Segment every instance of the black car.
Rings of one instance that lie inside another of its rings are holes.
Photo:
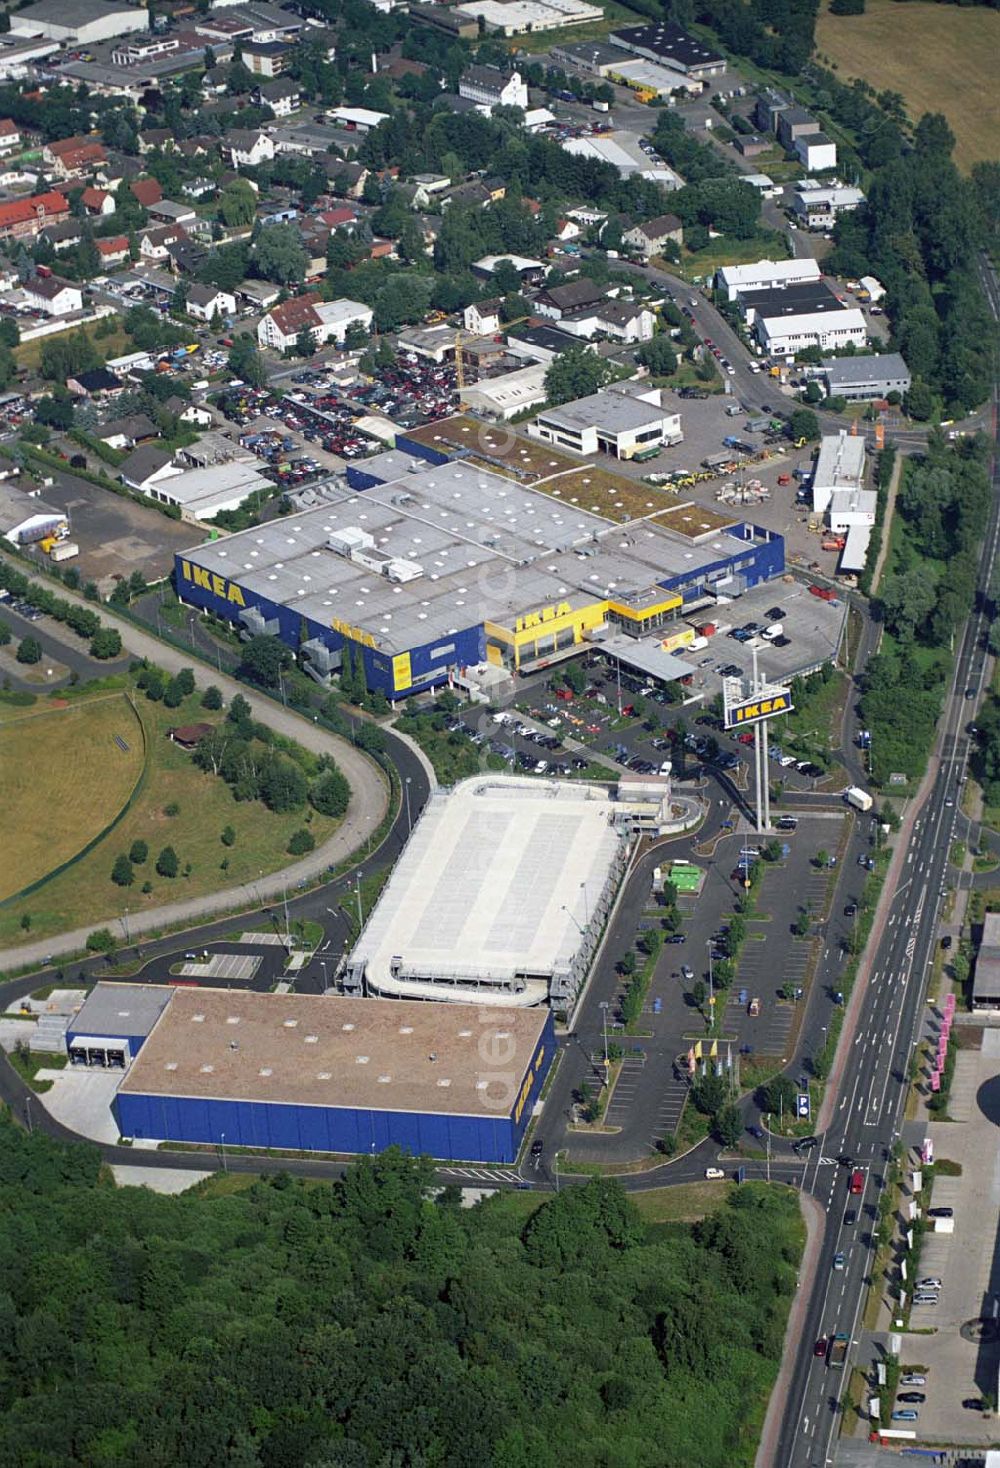
[[[537,1139],[532,1142],[530,1150],[530,1154],[532,1158],[537,1158],[541,1157],[545,1145],[541,1139]]]
[[[848,902],[844,908],[844,915],[847,917],[855,917],[858,912],[858,905],[854,902]]]
[[[913,1404],[922,1404],[926,1402],[926,1394],[914,1391],[912,1392],[904,1392],[899,1394],[897,1400],[902,1403]]]
[[[811,762],[805,762],[800,768],[800,772],[808,777],[816,777],[822,775],[823,771],[819,766]]]
[[[951,1207],[936,1207],[928,1209],[928,1217],[936,1218],[949,1219],[954,1217],[954,1209]]]
[[[791,639],[782,634],[770,640],[773,647],[780,647],[782,648],[791,645]]]
[[[685,935],[681,933],[675,933],[666,938],[666,943],[672,945],[676,945],[685,943],[686,939]]]
[[[788,614],[779,606],[774,606],[765,613],[769,621],[782,621]]]
[[[845,1211],[843,1222],[845,1226],[850,1226],[856,1223],[857,1217],[857,1213],[855,1209],[851,1208]]]
[[[983,1411],[985,1405],[982,1399],[978,1398],[967,1398],[962,1401],[963,1408],[968,1410]]]

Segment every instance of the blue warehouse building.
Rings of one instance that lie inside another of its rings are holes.
[[[345,487],[325,486],[322,505],[193,548],[176,556],[175,583],[182,600],[227,619],[248,635],[275,634],[295,650],[306,670],[324,684],[338,670],[348,647],[354,669],[363,664],[368,688],[393,700],[457,679],[488,664],[516,673],[564,656],[616,629],[636,637],[653,632],[714,593],[734,595],[784,572],[784,543],[781,535],[699,506],[671,500],[656,517],[639,520],[624,537],[620,526],[585,508],[588,464],[564,459],[541,488],[503,473],[491,439],[474,454],[448,439],[448,423],[398,439],[399,447],[349,468]],[[530,452],[549,458],[554,451],[532,444]]]
[[[68,1058],[72,1065],[96,1068],[125,1069],[130,1065],[170,1000],[172,988],[153,985],[103,982],[97,984],[68,1025],[65,1038]]]
[[[542,1009],[511,1011],[452,1003],[364,999],[176,988],[119,1087],[113,1106],[121,1135],[138,1139],[368,1155],[393,1145],[442,1160],[513,1163],[555,1054],[552,1014]]]

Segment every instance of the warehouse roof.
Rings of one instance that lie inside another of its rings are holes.
[[[648,605],[659,584],[740,553],[728,533],[695,548],[651,523],[633,526],[625,538],[621,527],[576,505],[530,489],[459,459],[440,466],[425,465],[405,476],[359,493],[328,489],[326,504],[186,551],[188,561],[234,582],[254,594],[328,626],[339,621],[367,631],[380,651],[401,652],[491,620],[508,627],[526,610],[565,600],[577,608],[610,597],[639,606]],[[423,574],[397,583],[367,565],[329,548],[330,538],[347,530],[367,531],[379,555],[416,562]],[[557,454],[548,474],[582,465]],[[575,497],[587,503],[585,486]],[[163,487],[172,494],[175,480]]]
[[[98,982],[68,1026],[69,1032],[94,1036],[148,1035],[168,1003],[173,991],[171,987],[158,985]]]
[[[665,22],[655,22],[649,24],[623,28],[609,38],[613,43],[629,49],[652,52],[667,64],[672,64],[682,70],[698,69],[705,66],[724,64],[724,58],[697,37],[675,25]]]
[[[612,392],[598,392],[544,411],[539,416],[537,421],[578,430],[596,427],[602,432],[615,434],[633,431],[673,416],[672,411],[640,399]]]
[[[765,287],[741,291],[738,304],[747,315],[753,313],[762,318],[768,319],[780,316],[800,315],[845,310],[845,306],[826,281],[822,280],[793,282],[782,286]]]
[[[903,357],[897,353],[865,354],[823,359],[822,367],[832,386],[858,386],[874,382],[908,380],[910,373]]]
[[[351,967],[364,964],[369,980],[382,989],[395,966],[418,976],[439,976],[439,982],[494,983],[520,975],[540,990],[534,1002],[546,997],[548,976],[571,969],[584,932],[613,869],[623,839],[607,789],[502,776],[468,778],[450,790],[433,792],[352,954]]]
[[[832,489],[859,488],[864,469],[866,448],[864,436],[842,433],[823,436],[813,474],[813,485]]]
[[[174,990],[168,1005],[118,1089],[123,1093],[256,1101],[297,1105],[508,1117],[511,1109],[511,1074],[515,1091],[534,1056],[548,1016],[544,1010],[515,1011],[437,1003],[182,988]]]
[[[129,3],[107,3],[103,0],[37,0],[17,13],[19,22],[36,22],[53,23],[69,28],[81,27],[126,12],[131,12],[139,8]]]

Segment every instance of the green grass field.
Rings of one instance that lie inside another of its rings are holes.
[[[893,0],[867,0],[865,15],[853,17],[831,16],[824,6],[817,23],[817,58],[835,65],[841,82],[861,78],[879,90],[889,89],[901,93],[914,122],[925,112],[943,112],[956,136],[956,161],[966,170],[976,161],[997,157],[1000,128],[1000,95],[997,88],[997,57],[1000,52],[1000,13],[993,9],[925,3],[921,0],[901,6]]]
[[[48,701],[30,710],[0,710],[0,795],[4,811],[5,836],[0,857],[0,900],[10,897],[80,851],[124,806],[142,771],[143,744],[137,719],[122,694],[105,694],[85,706],[61,706],[61,700]],[[128,745],[127,752],[114,743],[116,734]]]
[[[259,801],[237,802],[222,779],[198,770],[185,752],[167,738],[167,727],[220,719],[201,710],[197,692],[174,710],[137,695],[136,706],[145,728],[149,760],[144,785],[134,806],[110,835],[75,865],[27,899],[0,910],[0,950],[32,938],[83,927],[96,928],[121,917],[127,904],[130,913],[219,889],[252,882],[294,860],[285,850],[293,832],[307,825],[319,846],[334,832],[340,822],[314,812],[307,823],[308,809],[279,815],[269,811]],[[108,700],[80,699],[71,711],[75,715],[75,741],[70,760],[63,745],[63,766],[38,759],[37,746],[22,738],[15,777],[17,784],[30,786],[40,768],[52,773],[16,828],[29,832],[27,839],[35,839],[42,866],[36,877],[78,851],[109,818],[101,787],[106,781],[110,758],[105,737],[94,738],[93,721]],[[62,793],[80,787],[77,834],[70,848],[60,847],[55,857],[46,836],[30,837],[33,822],[46,806],[61,814]],[[117,887],[109,878],[116,855],[128,852],[134,840],[148,843],[149,860],[137,867],[131,888]],[[178,856],[182,874],[188,862],[192,872],[172,878],[159,877],[154,867],[159,850],[170,844]],[[222,829],[231,825],[237,838],[230,848],[220,842]],[[17,720],[5,711],[1,713],[0,735]],[[18,877],[7,889],[20,890],[31,879]],[[65,784],[52,785],[62,767],[68,768]],[[134,719],[129,746],[139,747]],[[110,809],[113,816],[126,797],[116,798]],[[27,932],[20,926],[25,913],[31,918]],[[83,804],[89,791],[92,807]]]

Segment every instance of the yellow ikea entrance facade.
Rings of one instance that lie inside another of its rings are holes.
[[[683,601],[677,593],[660,592],[655,599],[643,604],[633,604],[609,597],[576,608],[564,601],[528,611],[515,617],[513,627],[486,620],[487,657],[491,662],[519,670],[523,664],[530,664],[588,641],[591,634],[611,620],[636,635],[652,630],[677,613]]]

